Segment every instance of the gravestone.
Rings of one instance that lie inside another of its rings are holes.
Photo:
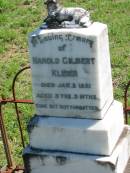
[[[48,9],[48,15],[43,25],[30,34],[29,39],[29,44],[30,60],[32,72],[32,81],[34,102],[36,109],[36,114],[30,121],[28,125],[28,130],[30,142],[28,147],[25,148],[23,155],[26,173],[52,173],[50,172],[59,173],[123,173],[127,164],[130,153],[128,152],[130,148],[130,134],[129,126],[124,126],[123,108],[122,104],[113,98],[113,92],[110,59],[108,33],[107,25],[97,22],[92,23],[89,17],[89,13],[83,9],[79,8],[67,8],[67,9],[59,7],[56,0],[47,0],[46,2]]]
[[[31,57],[32,77],[33,81],[33,90],[34,100],[36,107],[36,114],[40,115],[55,116],[71,117],[86,118],[102,119],[105,114],[113,101],[113,94],[110,61],[107,27],[106,25],[101,23],[95,22],[88,28],[68,29],[64,29],[38,30],[30,35],[29,46],[30,53]]]

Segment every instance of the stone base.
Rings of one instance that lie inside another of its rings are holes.
[[[35,116],[30,122],[29,127],[30,145],[32,148],[39,149],[63,151],[81,153],[85,153],[103,155],[110,155],[120,136],[123,130],[124,125],[123,112],[123,108],[121,103],[116,101],[115,100],[109,109],[103,120],[78,119],[68,118],[43,117]]]
[[[128,130],[128,126],[125,126],[123,134],[118,142],[118,143],[111,156],[107,157],[100,156],[96,155],[79,154],[63,152],[39,151],[41,150],[31,150],[31,148],[27,147],[24,151],[24,152],[23,156],[25,165],[26,173],[43,173],[41,172],[48,173],[98,173],[123,173],[127,164],[129,157],[130,153],[130,130]]]

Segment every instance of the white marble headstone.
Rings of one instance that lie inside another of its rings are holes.
[[[53,29],[49,30],[47,29],[41,30],[39,29],[32,33],[29,38],[29,47],[31,64],[32,74],[33,92],[34,102],[36,106],[36,113],[39,115],[57,116],[70,117],[87,118],[102,119],[110,106],[113,100],[113,93],[111,73],[108,36],[107,25],[101,23],[95,22],[89,28],[71,29]]]
[[[49,151],[33,150],[30,148],[26,148],[23,155],[26,171],[28,173],[44,173],[42,172],[49,173],[99,173],[124,173],[125,168],[129,159],[130,153],[130,131],[127,133],[126,131],[124,134],[120,139],[111,156],[105,156],[93,155],[81,154],[62,152],[53,152]]]

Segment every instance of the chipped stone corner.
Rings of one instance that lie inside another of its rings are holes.
[[[109,161],[104,162],[99,160],[95,160],[95,162],[99,165],[107,168],[108,167],[111,169],[109,170],[115,171],[116,167],[116,165]],[[118,158],[116,162],[117,164],[118,160]]]

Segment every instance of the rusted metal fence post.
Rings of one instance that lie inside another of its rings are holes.
[[[14,102],[16,112],[17,118],[18,123],[21,137],[21,142],[22,140],[23,149],[25,146],[25,144],[23,135],[21,123],[18,109],[17,102]],[[13,80],[12,86],[12,90],[13,96],[14,101],[16,101],[15,86],[15,85],[17,78],[21,72],[22,73],[24,70],[29,69],[30,69],[30,66],[26,66],[28,67],[25,67],[17,72]]]
[[[2,113],[2,102],[0,102],[0,124],[1,134],[3,142],[5,153],[7,161],[7,167],[9,168],[13,168],[14,165],[12,157],[10,148],[8,139],[5,126]]]
[[[125,123],[128,124],[128,112],[130,112],[130,107],[128,105],[128,90],[130,86],[130,81],[129,81],[126,86],[124,94],[124,107],[125,119]]]

